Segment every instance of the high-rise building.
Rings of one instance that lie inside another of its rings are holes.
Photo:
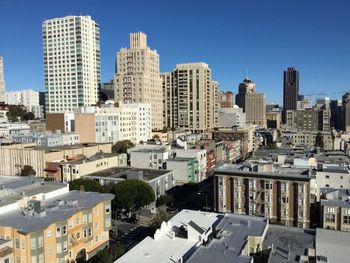
[[[330,109],[324,109],[310,108],[312,109],[296,110],[287,110],[286,115],[286,128],[295,131],[330,131]]]
[[[0,56],[0,102],[5,102],[5,87],[4,72],[3,61],[3,57]]]
[[[218,121],[218,96],[219,84],[211,79],[211,70],[206,63],[188,63],[186,64],[177,64],[175,70],[170,73],[162,73],[164,101],[164,126],[166,127],[181,128],[192,131],[201,132],[209,130],[215,127]]]
[[[42,26],[44,57],[45,86],[46,98],[46,112],[57,112],[70,111],[77,107],[94,105],[98,100],[98,89],[100,81],[100,34],[98,24],[92,20],[90,16],[66,16],[66,17],[50,19],[43,22]]]
[[[283,101],[283,123],[287,122],[286,121],[286,114],[287,110],[296,110],[297,108],[297,103],[299,95],[299,73],[295,68],[291,67],[289,67],[285,72],[284,70]]]
[[[117,102],[121,101],[125,102],[140,103],[147,103],[152,105],[152,129],[163,129],[163,101],[162,80],[160,76],[159,56],[156,50],[151,50],[147,45],[147,35],[141,32],[130,34],[130,48],[121,48],[117,55],[116,63],[117,67],[115,76],[113,81],[115,90],[114,93],[114,100]]]
[[[233,108],[235,104],[235,99],[234,94],[230,91],[226,91],[228,92],[220,92],[220,97],[219,95],[220,103],[220,108]]]
[[[330,126],[337,130],[342,130],[342,117],[343,119],[342,112],[342,100],[331,100],[330,104],[331,116],[330,122],[331,120]]]
[[[343,130],[346,132],[350,132],[350,92],[346,92],[342,97],[342,103],[343,121]]]
[[[239,84],[238,93],[236,96],[236,101],[238,106],[241,107],[246,114],[246,123],[256,125],[262,126],[266,127],[266,120],[265,109],[266,111],[265,102],[265,93],[256,93],[256,87],[255,83],[251,80],[246,78]]]

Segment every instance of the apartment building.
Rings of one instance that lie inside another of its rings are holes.
[[[220,108],[233,108],[235,104],[235,98],[234,94],[230,91],[226,91],[228,92],[220,92],[219,95],[219,100]]]
[[[7,139],[12,142],[12,138],[15,136],[24,135],[28,135],[30,132],[30,127],[28,124],[24,123],[0,123],[0,137]]]
[[[46,117],[47,123],[46,128],[51,131],[60,130],[63,132],[77,132],[80,136],[80,142],[85,143],[89,142],[106,143],[110,142],[114,143],[121,140],[129,140],[134,143],[138,143],[141,141],[146,141],[151,138],[151,134],[152,126],[151,122],[152,116],[150,104],[136,103],[125,103],[119,102],[116,108],[114,105],[108,104],[103,107],[82,107],[77,109],[72,113],[48,113]]]
[[[123,154],[105,153],[97,153],[89,157],[86,157],[78,160],[68,161],[60,164],[62,173],[61,181],[65,182],[69,182],[73,180],[78,179],[84,176],[101,171],[114,167],[123,167],[127,166],[127,154]]]
[[[5,102],[5,87],[4,70],[4,60],[2,56],[0,56],[0,102]]]
[[[6,95],[6,103],[10,105],[22,105],[26,107],[27,111],[30,111],[34,113],[32,108],[40,107],[39,102],[39,92],[31,89],[26,89],[24,90],[16,91],[6,92],[5,97]],[[40,116],[36,115],[34,116],[38,117]]]
[[[321,135],[324,146],[323,145],[323,150],[333,150],[334,148],[334,137],[332,133],[333,132],[327,131],[329,132],[308,131],[285,131],[284,133],[283,131],[281,137],[287,139],[288,143],[293,144],[291,145],[299,146],[303,145],[311,148],[315,147],[316,139],[316,138],[319,133]]]
[[[195,158],[177,157],[173,158],[169,158],[166,162],[166,169],[173,171],[175,175],[175,181],[178,183],[198,183],[200,168],[198,162]]]
[[[31,165],[36,172],[37,177],[46,177],[44,170],[49,163],[55,162],[66,161],[67,159],[74,158],[79,155],[83,155],[88,157],[93,155],[98,152],[111,153],[111,149],[112,145],[107,143],[105,144],[81,144],[51,148],[49,147],[39,147],[32,143],[27,144],[17,144],[0,146],[0,175],[6,175],[11,176],[20,175],[22,166]]]
[[[323,194],[324,199],[321,200],[321,223],[323,228],[341,231],[345,231],[350,232],[350,189],[328,189],[328,191]]]
[[[163,100],[162,81],[160,75],[159,55],[156,50],[151,50],[147,45],[147,38],[146,33],[140,32],[130,34],[130,48],[121,48],[117,54],[116,59],[116,73],[113,81],[114,85],[114,98],[116,102],[121,101],[127,103],[144,103],[151,104],[152,112],[152,129],[163,129]]]
[[[245,128],[246,124],[246,115],[243,111],[243,109],[235,105],[235,107],[229,108],[220,108],[218,111],[218,122],[217,127],[222,128],[231,128],[235,126],[235,127],[240,128]]]
[[[292,169],[288,169],[284,170],[280,168],[271,172],[262,172],[254,171],[255,168],[247,167],[243,164],[240,165],[226,164],[215,170],[214,175],[214,207],[216,212],[230,212],[238,214],[254,215],[264,217],[268,219],[272,222],[276,222],[285,225],[305,228],[309,227],[310,219],[310,176],[303,171]]]
[[[177,64],[173,72],[161,73],[163,83],[164,105],[164,127],[181,128],[185,130],[196,132],[203,132],[212,129],[217,126],[218,121],[219,95],[219,86],[218,82],[212,80],[211,75],[211,70],[207,63],[197,63]]]
[[[49,147],[57,147],[71,145],[79,144],[80,143],[79,134],[75,133],[55,133],[48,132],[44,133],[34,133],[28,134],[12,135],[12,139],[14,143],[34,143],[38,146]]]
[[[7,240],[11,240],[12,246],[12,255],[16,262],[61,262],[59,263],[83,261],[90,259],[100,251],[109,245],[109,231],[111,227],[111,201],[115,196],[111,194],[102,194],[90,192],[71,191],[43,201],[32,199],[24,203],[22,207],[2,215],[0,221],[0,238]]]
[[[266,113],[266,116],[267,128],[271,128],[275,129],[280,130],[281,126],[282,119],[281,118],[282,114],[280,110],[278,109],[274,109]]]
[[[92,20],[90,16],[65,16],[67,17],[57,18],[47,20],[42,23],[42,32],[44,56],[45,96],[45,104],[46,112],[60,112],[71,111],[77,107],[94,105],[98,100],[98,89],[100,81],[100,32],[98,24]]]
[[[286,129],[294,131],[330,131],[330,108],[322,109],[315,109],[311,109],[295,110],[286,110]]]

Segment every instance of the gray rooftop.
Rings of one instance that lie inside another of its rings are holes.
[[[101,194],[93,192],[88,192],[72,191],[58,196],[54,198],[43,201],[41,205],[41,213],[30,213],[30,211],[18,209],[0,216],[0,226],[10,226],[24,233],[28,233],[40,231],[44,229],[52,223],[66,220],[74,214],[80,211],[94,207],[97,204],[103,201],[113,200],[114,195],[110,194]]]
[[[318,262],[325,262],[321,261],[322,257],[327,257],[328,261],[326,262],[330,263],[337,262],[349,262],[350,254],[349,244],[350,244],[350,232],[339,231],[324,229],[319,229],[319,227],[316,231],[316,249]]]
[[[186,262],[193,263],[218,262],[223,263],[229,263],[233,262],[238,263],[247,263],[251,262],[252,258],[248,256],[242,256],[241,253],[246,243],[248,236],[263,236],[268,226],[266,219],[262,218],[242,215],[226,214],[225,216],[216,227],[218,232],[217,237],[210,241],[208,245],[200,247]]]
[[[82,157],[82,159],[65,162],[62,164],[69,164],[73,165],[85,163],[92,162],[100,159],[114,157],[121,155],[122,154],[110,153],[99,152],[89,157]]]
[[[86,175],[86,177],[103,177],[120,178],[124,178],[127,174],[129,172],[135,172],[142,171],[143,173],[143,180],[148,181],[152,180],[160,176],[167,174],[172,171],[167,170],[147,169],[140,168],[122,167],[115,167],[107,169],[97,172]]]
[[[268,263],[286,263],[299,262],[300,256],[305,255],[307,248],[315,249],[315,230],[311,230],[292,227],[273,225],[270,224],[266,235],[263,244],[263,250],[273,248],[270,253]]]
[[[6,176],[0,176],[0,207],[16,202],[21,199],[25,196],[32,196],[41,193],[48,193],[68,186],[64,183],[45,181],[41,178],[36,177]]]

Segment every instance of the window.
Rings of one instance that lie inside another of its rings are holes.
[[[111,219],[110,218],[106,218],[105,221],[105,226],[108,227],[111,225]]]
[[[56,249],[57,253],[62,253],[62,244],[61,243],[57,243],[56,245]]]
[[[88,214],[88,223],[91,223],[92,221],[92,214],[90,211]]]
[[[47,238],[50,238],[52,235],[52,233],[49,229],[47,232]]]
[[[335,222],[335,215],[333,214],[329,214],[327,213],[325,217],[325,221],[328,222]]]
[[[350,215],[344,215],[343,218],[343,224],[350,224]]]
[[[20,240],[18,239],[15,240],[15,245],[16,249],[20,249]]]
[[[61,232],[61,227],[57,227],[56,230],[56,237],[61,237],[62,233]]]
[[[80,232],[77,232],[76,234],[76,238],[77,240],[80,239]]]
[[[111,207],[109,203],[108,205],[106,205],[105,209],[105,213],[110,213],[110,212]]]
[[[23,250],[25,249],[25,240],[22,239],[21,241],[21,245]]]
[[[67,225],[63,226],[63,235],[66,235],[67,233],[67,226],[65,226]]]
[[[89,237],[93,236],[92,235],[92,229],[90,228],[88,229]]]
[[[38,259],[39,263],[44,263],[44,256],[42,252],[41,255],[40,253]]]
[[[44,247],[43,246],[43,236],[42,235],[38,237],[38,248]]]
[[[63,244],[63,251],[67,251],[67,241],[64,241]]]
[[[83,215],[83,224],[86,224],[87,222],[87,215]]]
[[[37,262],[37,256],[31,256],[31,262]]]
[[[99,224],[97,223],[95,223],[95,229],[98,230],[99,228]]]
[[[31,249],[36,249],[37,247],[36,242],[36,238],[35,237],[31,237],[31,242],[30,240],[31,244]]]

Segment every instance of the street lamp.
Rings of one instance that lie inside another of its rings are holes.
[[[206,204],[205,211],[208,211],[208,204],[207,199],[207,195],[204,194],[200,192],[198,192],[197,195],[201,195],[205,196]]]

